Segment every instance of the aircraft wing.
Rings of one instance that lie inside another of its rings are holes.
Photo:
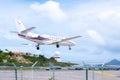
[[[65,38],[58,41],[56,41],[49,44],[54,44],[66,41],[70,40],[81,37],[83,36],[75,36],[73,37]]]
[[[64,41],[70,40],[81,37],[82,36],[76,36],[67,38],[61,40],[61,42]]]

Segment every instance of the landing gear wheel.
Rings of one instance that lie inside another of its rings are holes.
[[[38,45],[37,48],[38,51],[40,49]]]
[[[59,44],[57,44],[56,47],[59,48]]]
[[[37,51],[38,50],[40,49],[39,44],[36,45],[36,46]]]
[[[71,50],[71,47],[69,45],[69,50]]]

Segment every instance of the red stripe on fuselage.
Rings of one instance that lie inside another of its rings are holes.
[[[20,34],[17,35],[24,38],[26,38],[36,40],[51,40],[49,38],[39,37],[35,37],[27,36]]]
[[[49,38],[37,37],[33,37],[27,36],[31,39],[38,40],[51,40]]]
[[[27,37],[25,35],[19,34],[17,35],[21,37]]]

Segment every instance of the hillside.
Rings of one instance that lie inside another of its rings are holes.
[[[43,55],[35,55],[21,54],[15,54],[10,51],[4,52],[1,50],[0,51],[0,65],[3,66],[12,66],[12,63],[14,63],[18,66],[22,66],[20,65],[25,66],[31,66],[34,62],[38,61],[39,62],[35,65],[40,66],[48,66],[49,61],[50,62],[56,66],[68,66],[75,65],[73,63],[59,62],[56,61],[53,57],[49,58],[47,58]]]
[[[104,65],[120,65],[120,61],[116,59],[114,59],[109,62]]]

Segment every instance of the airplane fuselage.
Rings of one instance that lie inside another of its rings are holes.
[[[73,46],[76,44],[72,41],[70,41],[70,40],[58,43],[57,42],[61,40],[61,39],[65,39],[62,37],[58,37],[46,35],[36,36],[36,37],[22,34],[18,34],[18,36],[24,39],[26,39],[36,43],[40,45],[55,45],[59,44],[57,45],[68,46]],[[51,44],[52,42],[53,44]],[[55,43],[54,43],[54,42],[55,42]]]

